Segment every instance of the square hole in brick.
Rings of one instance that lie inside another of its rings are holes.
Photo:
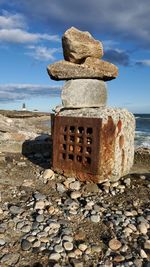
[[[86,165],[90,165],[91,163],[91,158],[87,157],[85,157],[84,160],[84,164]]]
[[[64,140],[66,143],[67,139],[67,136],[65,134],[64,136]]]
[[[83,144],[83,138],[81,137],[77,137],[77,143],[82,144]]]
[[[77,146],[76,149],[77,154],[78,153],[82,153],[83,152],[83,148],[81,146]]]
[[[74,146],[73,145],[69,145],[69,152],[74,152]]]
[[[89,135],[93,133],[93,129],[90,127],[88,128],[87,129],[87,134]]]
[[[84,128],[82,127],[78,127],[77,132],[79,134],[83,134],[84,132]]]
[[[63,160],[67,159],[66,158],[66,154],[65,153],[61,153],[60,155],[60,159]]]
[[[69,160],[73,161],[74,159],[74,155],[73,154],[69,154],[68,157]]]
[[[70,126],[70,133],[74,133],[75,131],[75,127],[74,126]]]
[[[92,144],[92,138],[91,137],[87,137],[87,143],[88,145]]]
[[[82,156],[77,155],[76,159],[78,162],[82,162]]]
[[[91,147],[86,147],[86,152],[87,154],[91,154],[92,150]]]
[[[75,136],[70,136],[69,139],[70,137],[70,142],[75,142]]]
[[[67,126],[64,127],[64,132],[67,132]]]
[[[66,150],[66,144],[63,144],[63,150]]]

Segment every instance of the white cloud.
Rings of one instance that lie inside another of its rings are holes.
[[[3,15],[0,16],[0,42],[17,43],[22,43],[20,44],[27,43],[33,43],[38,42],[42,40],[53,41],[57,42],[60,41],[58,35],[50,35],[46,33],[34,33],[27,30],[27,26],[24,15],[18,14],[11,14],[5,11],[3,11]]]
[[[0,32],[0,42],[18,43],[34,43],[39,41],[42,40],[59,41],[59,39],[57,35],[40,34],[38,33],[31,33],[21,29],[1,29]]]
[[[0,16],[0,28],[3,29],[3,28],[6,29],[20,28],[24,28],[26,26],[25,19],[23,15],[17,14],[13,15],[5,11],[3,11],[3,15]]]
[[[53,96],[57,96],[60,95],[60,88],[57,86],[53,86],[37,84],[1,84],[0,87],[0,102],[8,102],[10,101],[28,99],[32,97],[43,96],[45,95],[49,97]]]
[[[44,46],[29,46],[28,49],[32,50],[26,53],[26,54],[33,57],[34,59],[39,60],[46,61],[51,60],[51,61],[55,60],[54,54],[60,50],[56,48],[48,48]]]

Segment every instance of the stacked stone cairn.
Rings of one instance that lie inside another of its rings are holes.
[[[54,80],[65,80],[65,83],[62,89],[61,100],[62,98],[62,106],[58,109],[56,107],[56,116],[84,117],[91,118],[100,118],[102,122],[101,132],[102,130],[100,145],[101,149],[100,154],[99,175],[94,179],[88,179],[97,182],[102,182],[108,180],[114,181],[127,174],[128,174],[133,164],[134,154],[134,142],[135,120],[133,114],[129,113],[126,109],[114,108],[106,106],[107,98],[107,87],[106,82],[116,78],[118,75],[118,69],[114,64],[101,60],[103,53],[103,47],[101,42],[94,39],[89,32],[83,32],[71,26],[64,34],[62,38],[62,43],[64,58],[65,59],[50,65],[47,68],[49,76]],[[85,180],[89,178],[87,174]]]

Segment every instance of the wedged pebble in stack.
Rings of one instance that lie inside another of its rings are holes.
[[[90,33],[80,31],[76,28],[72,27],[65,32],[62,38],[62,42],[64,57],[66,59],[55,63],[48,66],[48,72],[51,78],[55,80],[67,80],[64,85],[62,89],[62,101],[63,107],[69,108],[100,107],[105,106],[107,101],[107,87],[105,81],[113,79],[117,77],[118,73],[118,68],[114,65],[108,62],[100,60],[103,55],[103,47],[101,42],[96,40],[92,37]]]

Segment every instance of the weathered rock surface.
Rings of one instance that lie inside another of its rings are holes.
[[[58,120],[60,116],[67,116],[72,117],[71,125],[74,126],[74,117],[79,118],[84,118],[84,117],[93,119],[93,124],[91,132],[95,133],[99,132],[94,128],[94,118],[98,118],[100,119],[99,123],[101,123],[99,137],[96,135],[95,139],[91,133],[90,137],[90,144],[84,139],[85,137],[80,134],[80,138],[78,138],[77,141],[77,146],[82,146],[80,155],[81,159],[78,163],[79,168],[78,169],[73,160],[67,161],[67,166],[65,166],[65,159],[60,160],[59,150],[56,146],[55,149],[55,157],[59,159],[59,161],[55,162],[55,170],[58,171],[63,168],[65,175],[78,177],[81,180],[90,180],[95,182],[100,183],[107,180],[114,181],[118,180],[121,177],[128,174],[133,164],[134,156],[134,143],[135,121],[133,114],[124,109],[106,107],[102,108],[89,108],[74,110],[62,110],[57,117]],[[87,157],[91,157],[89,161],[86,165],[86,158],[84,161],[84,153],[82,153],[86,147],[86,144],[91,147],[89,154],[87,153]],[[97,170],[94,169],[94,162],[97,161],[98,165]],[[62,141],[57,138],[58,148]],[[98,123],[96,120],[95,124],[99,128]],[[54,124],[56,128],[57,123],[56,125],[57,119]],[[85,130],[82,126],[84,134]],[[99,150],[95,150],[98,146]],[[96,153],[99,152],[97,155],[92,153]],[[80,120],[80,126],[82,123]],[[78,139],[80,140],[78,145]],[[69,167],[69,162],[71,164]]]
[[[98,80],[86,79],[79,79],[75,80],[71,80],[66,82],[62,89],[62,92],[61,97],[63,106],[69,108],[92,107],[98,107],[105,106],[106,104],[107,96],[107,92],[106,83],[102,81]]]
[[[64,34],[62,38],[62,43],[64,56],[65,60],[75,63],[82,63],[83,60],[88,57],[101,58],[103,55],[103,49],[102,44],[101,42],[94,39],[89,32],[84,32],[77,29],[73,27],[69,28]]]
[[[28,151],[28,146],[27,144],[23,147],[23,144],[29,140],[30,144],[29,149],[33,150],[32,149],[33,145],[37,145],[35,143],[41,144],[40,143],[42,138],[42,142],[49,136],[47,135],[43,135],[41,136],[43,125],[42,127],[42,122],[49,120],[49,114],[43,113],[25,112],[13,111],[9,111],[5,110],[7,111],[0,111],[0,151],[3,152],[21,152],[23,148],[25,152],[26,148]],[[36,141],[32,142],[30,141],[35,139],[36,137]],[[47,126],[47,130],[49,130],[48,128]]]
[[[51,79],[56,80],[63,80],[78,79],[82,79],[86,78],[91,79],[98,79],[106,81],[112,80],[118,76],[118,68],[113,64],[106,61],[104,61],[97,59],[87,58],[84,63],[80,64],[77,64],[70,62],[62,60],[53,64],[48,65],[47,71],[51,78]]]

